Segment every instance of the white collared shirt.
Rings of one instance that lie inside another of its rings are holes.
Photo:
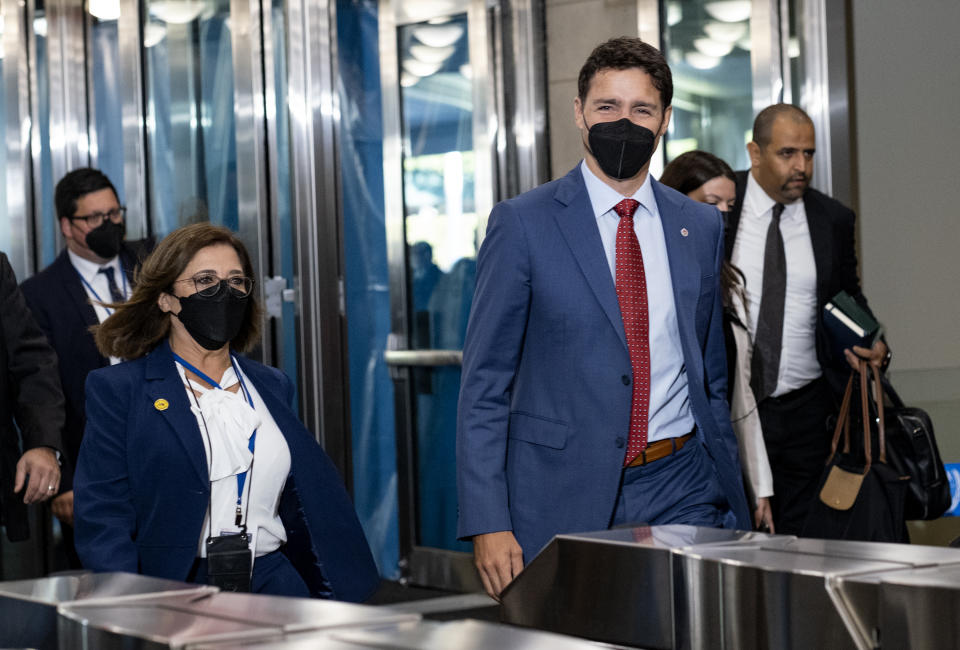
[[[79,274],[83,281],[81,282],[100,323],[106,320],[113,311],[98,303],[103,302],[112,302],[108,281],[105,274],[99,272],[100,269],[109,267],[114,269],[114,278],[118,287],[124,294],[125,300],[130,294],[130,288],[118,256],[103,264],[98,264],[81,257],[67,248],[70,261]],[[122,359],[115,357],[109,357],[110,363],[115,364],[120,363]]]
[[[815,330],[817,319],[817,275],[813,248],[803,201],[799,200],[786,205],[780,221],[780,230],[784,243],[787,272],[783,335],[777,386],[772,395],[776,397],[802,387],[822,374],[816,352]],[[746,282],[748,324],[751,340],[755,338],[761,300],[766,237],[776,201],[768,196],[750,172],[749,174],[731,262],[743,272]]]
[[[649,174],[642,185],[632,197],[624,197],[593,174],[584,161],[580,166],[597,223],[607,260],[614,283],[616,278],[616,234],[620,218],[612,208],[624,198],[631,198],[641,203],[634,216],[634,227],[642,252],[648,302],[650,366],[651,379],[648,421],[648,442],[686,435],[692,430],[695,422],[690,408],[688,385],[680,338],[672,281],[663,229]]]
[[[286,531],[278,513],[280,498],[292,465],[289,448],[283,435],[249,377],[241,372],[243,383],[253,403],[251,410],[241,390],[236,393],[203,387],[196,381],[187,382],[183,366],[175,364],[184,383],[191,409],[197,420],[207,457],[207,466],[211,476],[212,529],[210,525],[210,508],[208,508],[198,546],[198,557],[206,557],[206,536],[238,532],[235,524],[238,490],[237,474],[247,471],[242,502],[248,533],[252,538],[251,547],[259,557],[276,550],[286,541]],[[234,368],[230,366],[218,382],[227,389],[238,382]],[[247,446],[254,427],[256,432],[254,453],[250,453]],[[229,392],[218,400],[205,399],[206,394]],[[190,387],[202,395],[196,398]]]

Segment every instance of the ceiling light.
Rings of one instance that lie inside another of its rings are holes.
[[[679,2],[674,2],[672,1],[667,4],[667,20],[668,26],[674,26],[680,22],[683,17],[682,12],[682,8]]]
[[[409,48],[410,54],[416,59],[425,63],[441,63],[451,56],[455,50],[454,46],[442,47],[431,47],[426,45],[416,44],[412,44]]]
[[[119,0],[89,0],[87,9],[89,13],[101,21],[112,21],[117,20],[120,16],[120,4]]]
[[[800,53],[800,45],[798,37],[794,36],[789,38],[787,51],[789,58],[795,58],[799,57]]]
[[[694,40],[694,47],[700,52],[706,55],[714,57],[723,57],[730,53],[735,44],[717,41],[709,38],[699,38]]]
[[[453,0],[402,0],[394,4],[398,9],[398,17],[404,18],[402,22],[408,23],[432,22],[436,19],[453,14],[457,9],[457,2]]]
[[[43,16],[34,19],[33,24],[34,31],[35,35],[42,37],[46,37],[48,32],[47,19]]]
[[[744,50],[749,52],[752,47],[752,43],[751,38],[748,34],[741,39],[737,41],[736,45],[740,48]]]
[[[715,19],[720,21],[732,23],[747,20],[751,14],[751,0],[719,0],[711,2],[707,2],[704,7],[708,14]]]
[[[452,45],[461,38],[465,29],[459,24],[428,25],[419,25],[412,30],[415,37],[423,44],[433,47],[447,47]]]
[[[460,66],[459,71],[461,75],[467,79],[472,79],[472,68],[469,63],[465,63]]]
[[[426,63],[416,59],[408,58],[402,62],[402,68],[411,74],[421,77],[426,77],[435,74],[441,67],[443,63]]]
[[[208,7],[208,3],[204,0],[151,0],[148,4],[150,13],[158,19],[170,24],[187,24],[198,18]]]
[[[411,87],[415,85],[420,81],[420,77],[417,76],[406,71],[401,74],[400,83],[401,87],[407,88]]]
[[[745,22],[735,23],[729,23],[710,21],[703,26],[705,33],[711,38],[717,41],[730,43],[734,43],[744,37],[747,31],[747,25]]]
[[[144,45],[147,49],[153,47],[160,43],[165,37],[167,32],[165,24],[154,21],[148,21],[144,30]]]
[[[688,52],[685,57],[686,62],[691,66],[697,69],[704,70],[708,70],[717,66],[720,62],[720,58],[718,57],[706,55],[700,52]]]

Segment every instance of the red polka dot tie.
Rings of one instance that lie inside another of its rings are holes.
[[[624,463],[626,467],[647,445],[650,383],[650,359],[647,291],[641,249],[634,230],[633,216],[639,204],[635,199],[624,199],[613,208],[620,217],[616,238],[615,284],[626,336],[633,374],[633,386],[629,436]]]

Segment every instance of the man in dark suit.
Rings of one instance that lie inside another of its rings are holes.
[[[774,481],[772,504],[776,532],[786,534],[799,534],[829,453],[830,435],[825,421],[837,408],[837,395],[856,360],[855,353],[882,367],[890,359],[885,342],[878,340],[872,349],[856,348],[845,351],[845,358],[834,358],[822,320],[824,305],[836,294],[844,290],[867,309],[858,278],[855,245],[855,215],[848,207],[809,187],[815,149],[814,123],[800,108],[780,103],[760,111],[753,126],[753,141],[747,144],[752,169],[738,173],[736,201],[726,233],[726,257],[744,273],[748,307],[748,325],[754,342],[751,366],[751,386],[755,394]]]
[[[51,503],[53,512],[63,523],[68,558],[72,566],[80,566],[72,545],[73,495],[72,487],[73,473],[85,424],[84,385],[89,371],[120,361],[99,355],[89,328],[105,320],[112,312],[105,304],[125,301],[132,289],[133,272],[150,248],[146,241],[124,242],[124,207],[120,205],[113,185],[105,175],[96,169],[82,168],[71,172],[58,182],[55,191],[55,206],[66,247],[51,265],[23,283],[22,288],[27,303],[58,356],[61,381],[66,399],[66,420],[63,431],[65,454],[60,492]]]
[[[62,449],[61,430],[64,419],[64,400],[57,371],[57,357],[27,308],[6,255],[0,252],[0,374],[0,522],[5,526],[7,537],[12,541],[22,541],[29,537],[26,504],[44,501],[56,494],[60,480],[60,468],[56,454]]]
[[[715,208],[689,199],[649,178],[649,162],[671,116],[672,76],[661,52],[638,39],[618,38],[597,46],[581,69],[573,113],[586,152],[584,161],[562,178],[495,206],[478,259],[476,290],[465,341],[457,433],[459,537],[473,539],[475,560],[487,592],[496,596],[553,535],[633,523],[751,527],[726,399],[726,367],[718,277],[723,259],[722,221]]]

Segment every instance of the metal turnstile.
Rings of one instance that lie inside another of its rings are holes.
[[[225,642],[246,643],[279,638],[300,632],[329,630],[401,622],[418,622],[421,616],[377,607],[330,601],[246,594],[217,592],[194,595],[181,595],[134,599],[118,599],[112,602],[64,604],[59,609],[59,635],[61,648],[95,648],[105,650],[117,649],[190,648],[200,645]]]
[[[720,542],[727,543],[753,538],[756,534],[737,531],[681,526],[658,526],[614,529],[592,533],[556,536],[506,589],[502,595],[502,617],[505,622],[610,642],[653,648],[672,648],[674,635],[674,605],[672,591],[673,551],[679,547]]]
[[[943,617],[943,601],[960,606],[960,549],[906,545],[820,540],[679,526],[654,526],[555,537],[503,593],[502,615],[505,622],[636,647],[664,649],[841,648],[957,647],[960,629],[951,617]],[[918,631],[935,618],[958,629],[934,637]],[[923,638],[923,645],[891,641]]]
[[[493,649],[554,650],[598,650],[618,647],[546,632],[525,629],[474,620],[462,620],[449,622],[420,621],[300,634],[289,634],[277,639],[265,639],[249,644],[229,643],[199,646],[194,650],[230,650],[254,647],[263,650],[358,650],[380,649],[401,650],[489,650]]]
[[[163,594],[194,595],[216,591],[210,587],[124,573],[97,573],[82,573],[27,580],[0,582],[0,648],[27,647],[52,650],[58,647],[57,630],[57,608],[60,604],[70,602],[88,602],[92,603],[119,598],[134,598]]]

